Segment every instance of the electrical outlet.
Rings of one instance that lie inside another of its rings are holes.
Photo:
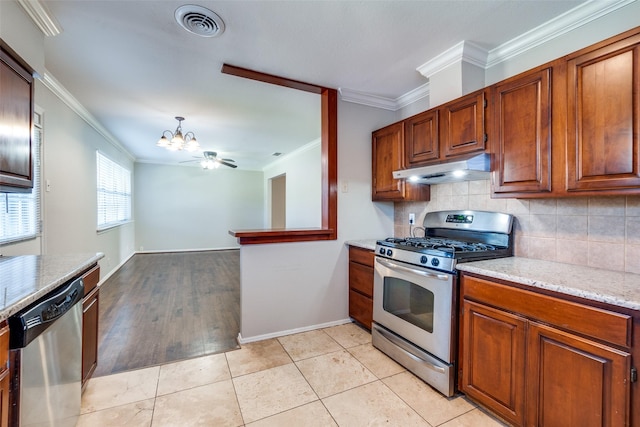
[[[409,223],[410,225],[414,225],[415,223],[415,213],[409,213]]]

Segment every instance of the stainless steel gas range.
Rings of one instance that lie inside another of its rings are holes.
[[[456,264],[462,262],[513,256],[512,215],[494,212],[464,210],[460,211],[441,211],[427,213],[423,222],[424,236],[403,238],[390,238],[376,243],[376,251],[374,285],[372,339],[373,345],[404,366],[444,395],[451,396],[455,393],[458,279]]]

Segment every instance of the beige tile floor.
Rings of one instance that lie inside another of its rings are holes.
[[[334,426],[347,427],[356,426],[495,427],[504,425],[483,412],[464,397],[445,398],[371,345],[371,334],[353,324],[339,326],[282,337],[244,345],[239,350],[91,379],[82,397],[82,412],[77,427],[142,426],[246,426],[257,427],[292,426],[317,427]]]

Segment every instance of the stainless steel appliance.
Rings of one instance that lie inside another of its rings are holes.
[[[459,262],[505,257],[513,255],[512,215],[493,212],[464,210],[431,212],[426,215],[423,223],[424,237],[392,238],[377,242],[375,263],[372,338],[373,345],[404,366],[444,395],[451,396],[455,393],[458,277],[456,267]]]
[[[10,338],[11,376],[11,425],[26,426],[70,427],[75,426],[80,414],[81,397],[82,329],[82,300],[84,292],[83,280],[80,278],[63,285],[15,315],[9,318]]]

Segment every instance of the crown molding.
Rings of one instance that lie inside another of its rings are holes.
[[[377,108],[394,111],[398,109],[396,104],[396,100],[389,98],[348,89],[346,88],[339,88],[338,91],[339,91],[341,100],[354,103]]]
[[[402,95],[395,100],[396,106],[396,110],[403,108],[413,103],[430,95],[430,84],[431,83],[427,82],[422,85]]]
[[[38,0],[17,0],[17,1],[27,13],[35,24],[36,24],[45,36],[51,37],[59,35],[63,30],[62,28],[55,18],[43,4]]]
[[[492,67],[502,62],[522,54],[531,49],[548,42],[586,24],[632,3],[638,0],[589,0],[545,23],[512,39],[493,49],[488,51],[469,41],[463,41],[418,67],[417,71],[427,78],[458,61],[464,61],[485,69]],[[340,92],[342,100],[378,108],[395,111],[428,95],[428,86],[424,85],[402,95],[396,99],[386,98],[341,88]],[[418,96],[423,91],[424,95]]]
[[[488,57],[486,68],[489,68],[514,57],[522,54],[529,50],[539,46],[565,34],[575,29],[636,1],[637,0],[616,0],[610,1],[590,0],[552,19],[533,29],[524,33],[505,43],[491,50]]]
[[[135,157],[105,128],[101,125],[93,115],[65,88],[51,75],[45,71],[44,76],[40,78],[42,82],[47,88],[96,131],[116,148],[129,157],[131,161],[136,161]]]
[[[454,64],[463,61],[475,65],[482,68],[486,68],[487,58],[489,52],[483,48],[467,40],[463,40],[451,48],[415,69],[421,74],[428,79],[433,75]]]

